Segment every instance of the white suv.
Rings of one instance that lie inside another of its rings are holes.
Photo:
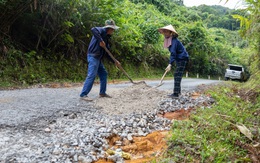
[[[239,65],[228,64],[228,68],[226,69],[225,76],[225,80],[234,79],[240,80],[241,81],[245,81],[245,74],[243,66]]]

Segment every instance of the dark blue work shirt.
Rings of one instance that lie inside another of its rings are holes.
[[[175,61],[186,60],[188,60],[189,56],[188,53],[182,43],[175,37],[173,38],[172,39],[172,43],[169,48],[168,48],[171,54],[170,55],[170,59],[169,63],[171,64]]]
[[[109,50],[110,48],[108,41],[111,36],[107,34],[107,28],[99,27],[93,27],[91,30],[93,35],[90,43],[88,49],[88,55],[94,56],[95,58],[100,59],[106,54],[106,51],[100,46],[100,42],[104,41],[106,45],[106,46]]]

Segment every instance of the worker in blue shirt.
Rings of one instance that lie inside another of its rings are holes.
[[[109,39],[115,30],[119,28],[120,27],[116,26],[114,21],[112,20],[106,20],[105,22],[105,26],[103,27],[93,27],[91,30],[93,35],[90,43],[88,49],[87,57],[88,65],[88,71],[86,79],[80,95],[81,99],[86,101],[90,101],[94,100],[87,96],[88,95],[92,88],[96,76],[98,75],[100,80],[100,88],[99,97],[105,97],[110,98],[112,97],[107,94],[106,95],[107,81],[107,74],[108,74],[102,62],[102,59],[106,53],[105,49],[102,47],[106,47],[110,50],[110,46],[108,42]],[[121,64],[120,63],[119,61],[114,62],[117,66]]]
[[[178,35],[178,34],[171,24],[167,26],[163,27],[158,29],[159,32],[164,35],[164,48],[168,48],[170,55],[169,63],[165,70],[168,71],[170,71],[173,63],[175,62],[176,64],[176,68],[174,74],[174,86],[173,93],[167,96],[177,99],[181,93],[181,82],[184,70],[185,70],[185,67],[189,58],[189,56],[185,48],[181,42],[177,39]]]

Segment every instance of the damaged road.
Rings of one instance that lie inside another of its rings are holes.
[[[125,140],[132,141],[134,136],[145,136],[154,131],[170,130],[171,125],[171,121],[158,115],[167,112],[178,109],[189,109],[206,103],[211,104],[213,100],[209,97],[200,97],[193,100],[191,92],[196,88],[190,84],[188,86],[182,85],[183,93],[179,100],[168,99],[166,95],[171,92],[173,81],[166,81],[165,84],[157,89],[152,88],[153,84],[155,85],[159,82],[153,81],[145,81],[149,85],[115,84],[108,85],[108,93],[114,97],[113,99],[98,98],[98,93],[99,85],[93,87],[89,97],[95,98],[94,102],[87,102],[78,100],[81,87],[53,88],[38,88],[15,90],[8,90],[0,91],[0,112],[1,116],[0,123],[0,162],[80,162],[93,162],[99,159],[108,157],[105,151],[111,147],[107,141],[110,137],[116,135],[120,136],[122,145]],[[123,157],[109,158],[117,162],[123,162]],[[183,79],[183,84],[193,82],[188,79]],[[211,83],[219,83],[219,81],[204,80]],[[120,140],[116,145],[120,144]]]

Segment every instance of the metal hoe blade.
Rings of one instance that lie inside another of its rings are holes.
[[[163,83],[164,85],[163,80],[168,71],[166,70],[163,75],[160,81],[160,83],[154,88],[157,88],[163,85]]]

